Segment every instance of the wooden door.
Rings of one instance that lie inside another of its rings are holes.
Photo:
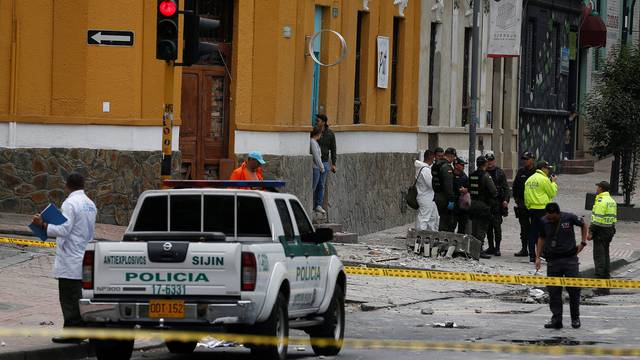
[[[182,90],[182,124],[180,132],[180,149],[182,153],[184,174],[187,179],[217,179],[219,160],[227,157],[229,138],[228,115],[229,98],[228,94],[229,88],[228,78],[224,66],[194,66],[183,69]]]

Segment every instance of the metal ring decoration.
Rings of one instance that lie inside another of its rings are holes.
[[[322,29],[315,33],[309,38],[308,47],[308,54],[312,59],[316,63],[321,66],[330,67],[338,64],[343,61],[347,54],[347,45],[346,41],[342,35],[336,31],[329,29]],[[341,52],[339,58],[335,62],[327,64],[322,63],[315,55],[313,49],[313,44],[315,40],[321,33],[326,32],[332,33],[336,35],[340,41],[341,45]]]

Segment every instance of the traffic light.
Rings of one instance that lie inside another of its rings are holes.
[[[221,21],[200,17],[196,1],[192,0],[186,0],[185,6],[184,29],[183,37],[184,41],[183,56],[183,66],[190,66],[196,63],[202,56],[214,53],[218,50],[217,44],[199,41],[201,33],[207,33],[219,27]]]
[[[179,0],[157,0],[157,27],[156,50],[156,59],[169,61],[177,59],[178,49],[178,26],[179,20],[178,16]]]

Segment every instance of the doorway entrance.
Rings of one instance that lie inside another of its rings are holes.
[[[181,112],[182,124],[180,130],[179,148],[182,154],[182,177],[186,179],[219,179],[220,163],[229,158],[228,149],[230,139],[229,128],[230,66],[232,43],[233,0],[191,0],[196,2],[201,16],[221,21],[220,27],[208,33],[201,33],[200,40],[218,43],[219,50],[215,53],[202,58],[196,65],[182,68]]]

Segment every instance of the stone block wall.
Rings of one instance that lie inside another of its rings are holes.
[[[158,189],[160,185],[160,174],[161,152],[132,151],[54,148],[48,149],[18,149],[0,148],[0,212],[9,212],[31,214],[40,211],[51,201],[59,207],[66,197],[64,190],[65,179],[70,172],[75,171],[84,175],[86,179],[85,189],[89,197],[95,202],[98,209],[98,222],[110,224],[127,225],[139,195],[145,190]],[[180,153],[176,151],[173,155],[173,172],[178,174],[180,162]]]
[[[340,154],[337,161],[338,165],[336,174],[330,173],[328,179],[328,209],[329,221],[343,224],[345,230],[363,235],[397,226],[415,222],[415,211],[404,204],[402,195],[413,182],[415,174],[414,165],[417,154],[395,153],[358,153],[356,154]]]

